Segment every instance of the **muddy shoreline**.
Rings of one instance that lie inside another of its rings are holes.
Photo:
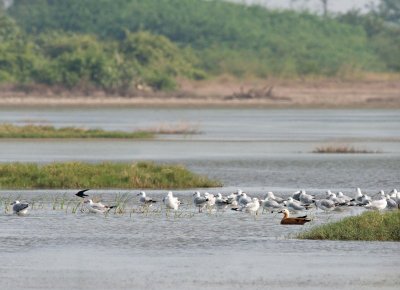
[[[7,87],[0,87],[0,106],[9,106],[13,107],[26,106],[117,106],[148,107],[247,107],[282,108],[400,108],[400,77],[387,80],[340,81],[336,80],[308,81],[263,80],[237,81],[230,79],[226,80],[222,79],[192,82],[188,81],[182,81],[178,90],[171,92],[155,92],[148,90],[138,90],[128,96],[108,95],[101,91],[74,91],[46,88],[34,89]]]

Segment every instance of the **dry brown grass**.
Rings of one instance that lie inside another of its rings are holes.
[[[168,135],[171,134],[188,135],[201,134],[201,132],[199,129],[199,125],[183,122],[179,122],[181,123],[173,124],[161,124],[155,127],[146,128],[144,131],[153,133],[154,134]]]
[[[400,108],[400,74],[381,74],[363,73],[365,74],[349,77],[343,76],[335,78],[329,78],[317,76],[309,76],[304,78],[290,79],[269,78],[265,79],[255,78],[245,78],[239,79],[229,76],[222,76],[210,79],[199,81],[180,80],[180,89],[174,92],[149,92],[139,91],[132,97],[117,95],[110,95],[103,92],[92,91],[88,92],[76,91],[68,91],[56,92],[50,88],[45,93],[40,90],[22,91],[9,86],[0,85],[0,106],[121,106],[164,107],[251,107],[320,108]],[[230,100],[225,97],[241,92],[259,90],[266,87],[273,87],[272,98]]]
[[[353,146],[347,145],[327,145],[325,146],[319,146],[315,148],[312,152],[315,153],[329,153],[344,154],[348,153],[353,154],[363,154],[380,153],[379,151],[369,150],[361,148],[357,148]]]

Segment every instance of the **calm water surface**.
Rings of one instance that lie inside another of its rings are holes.
[[[313,226],[360,213],[364,209],[352,208],[342,212],[323,213],[312,210],[309,214],[314,220],[303,227],[280,226],[280,215],[265,213],[255,218],[246,214],[229,211],[222,213],[194,213],[190,199],[193,190],[173,191],[186,202],[178,214],[167,214],[156,206],[154,210],[145,214],[137,212],[136,190],[129,191],[117,190],[93,191],[95,196],[112,205],[122,193],[129,196],[126,213],[119,215],[111,214],[107,217],[79,212],[72,214],[72,205],[77,202],[72,191],[61,190],[43,191],[11,191],[3,189],[0,193],[3,202],[0,207],[0,289],[293,289],[397,289],[400,282],[396,269],[400,266],[399,243],[318,241],[301,241],[294,239],[296,234]],[[291,110],[223,109],[75,109],[66,108],[12,109],[0,108],[0,121],[21,125],[29,123],[125,130],[130,130],[184,123],[196,126],[203,134],[184,136],[164,136],[152,141],[86,140],[0,140],[0,162],[25,161],[46,163],[54,161],[83,160],[88,162],[151,160],[166,163],[182,163],[194,171],[223,181],[225,187],[208,191],[228,193],[241,188],[253,196],[262,197],[265,192],[271,190],[284,197],[301,187],[321,197],[327,189],[341,190],[352,195],[356,186],[371,194],[380,189],[400,188],[400,115],[398,110]],[[322,155],[310,153],[316,146],[338,142],[372,150],[381,150],[381,154],[349,155]],[[27,217],[15,217],[5,210],[5,204],[17,198],[35,203]],[[53,210],[54,199],[62,196],[67,199],[62,210],[59,205]],[[166,191],[147,192],[160,200]]]

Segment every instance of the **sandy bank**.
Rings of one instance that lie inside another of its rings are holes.
[[[341,81],[335,80],[303,81],[265,80],[239,81],[228,78],[194,82],[182,81],[178,91],[167,93],[161,93],[145,91],[138,91],[131,97],[110,96],[100,92],[83,93],[79,92],[62,91],[54,92],[50,90],[40,91],[19,90],[7,88],[0,88],[0,106],[116,106],[195,107],[200,106],[209,107],[260,107],[295,108],[299,107],[310,108],[314,107],[331,108],[400,108],[400,77],[383,80]]]

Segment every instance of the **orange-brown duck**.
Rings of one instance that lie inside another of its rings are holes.
[[[284,214],[284,216],[281,221],[281,224],[290,225],[302,225],[306,223],[312,221],[306,217],[308,216],[294,217],[289,217],[289,212],[286,208],[278,212]]]

